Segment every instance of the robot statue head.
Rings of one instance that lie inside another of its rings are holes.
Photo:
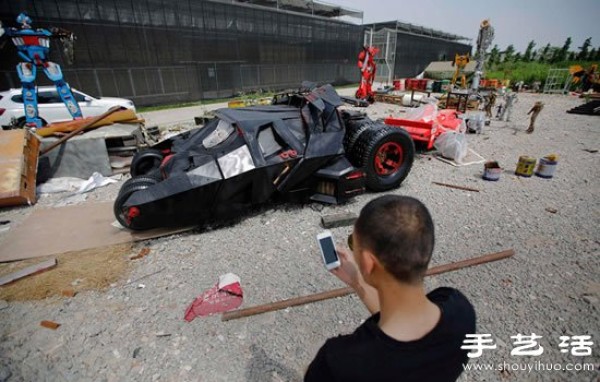
[[[19,14],[16,19],[17,23],[22,24],[21,27],[23,29],[30,29],[31,27],[32,21],[30,17],[24,12],[20,14]]]

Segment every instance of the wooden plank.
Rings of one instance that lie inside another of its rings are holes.
[[[325,228],[332,228],[344,226],[352,226],[358,217],[355,213],[340,213],[338,214],[334,214],[322,216],[321,221],[322,219],[322,226]]]
[[[85,125],[84,130],[103,126],[115,123],[139,123],[145,121],[142,119],[138,119],[136,113],[130,109],[123,109],[125,110],[116,111],[110,114],[104,113],[102,118],[91,117],[75,120],[50,124],[42,128],[36,130],[36,133],[40,136],[44,137],[52,135],[57,132],[66,133],[72,132]],[[90,125],[86,126],[90,121],[94,122]]]
[[[0,132],[0,206],[9,206],[23,204],[34,204],[36,201],[36,194],[35,190],[37,169],[39,153],[39,141],[35,135],[26,130],[12,130]]]
[[[29,276],[43,271],[54,267],[58,264],[56,258],[52,258],[52,259],[33,265],[7,275],[0,277],[0,285],[4,285],[18,280],[27,276]]]

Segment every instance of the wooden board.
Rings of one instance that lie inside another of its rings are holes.
[[[39,148],[40,142],[35,135],[24,129],[16,130],[0,131],[0,206],[8,206],[24,204],[34,204],[36,201],[36,177],[39,154]]]
[[[322,216],[321,220],[323,228],[334,228],[344,226],[350,226],[354,224],[358,217],[355,213],[345,212],[347,213],[343,213],[327,215]]]
[[[56,266],[57,262],[56,258],[52,258],[52,259],[33,265],[7,275],[0,277],[0,286],[16,281],[27,276],[35,274]]]
[[[50,124],[42,128],[37,129],[36,133],[41,136],[44,137],[52,135],[57,132],[65,133],[74,131],[85,124],[91,121],[94,117],[89,117],[81,119],[63,122],[58,122]],[[136,113],[130,109],[124,109],[126,110],[117,111],[95,123],[88,127],[88,129],[92,129],[98,127],[112,124],[117,122],[124,123],[143,123],[144,119],[138,119]]]
[[[58,208],[41,208],[33,212],[25,221],[10,230],[0,244],[0,262],[4,262],[59,254],[67,252],[76,251],[148,239],[183,232],[189,230],[194,227],[188,227],[173,229],[157,229],[135,232],[117,228],[112,225],[115,220],[112,201],[102,203],[77,205]]]

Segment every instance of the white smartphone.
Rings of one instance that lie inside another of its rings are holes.
[[[331,232],[327,230],[317,235],[317,239],[321,252],[327,270],[331,270],[336,268],[340,266],[340,261],[336,251]]]

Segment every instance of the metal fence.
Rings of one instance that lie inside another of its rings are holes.
[[[362,26],[334,20],[237,3],[223,3],[204,0],[0,0],[0,18],[5,26],[16,26],[15,17],[24,10],[33,18],[33,27],[47,28],[57,26],[73,31],[77,37],[75,44],[75,63],[68,65],[58,43],[53,39],[50,55],[51,60],[61,65],[67,81],[74,87],[93,95],[131,98],[140,106],[224,97],[260,89],[275,90],[298,86],[303,80],[341,84],[359,81],[359,72],[355,62],[362,43]],[[15,67],[19,59],[13,46],[8,42],[0,53],[0,89],[20,86]],[[38,85],[49,84],[42,73],[38,73]]]

